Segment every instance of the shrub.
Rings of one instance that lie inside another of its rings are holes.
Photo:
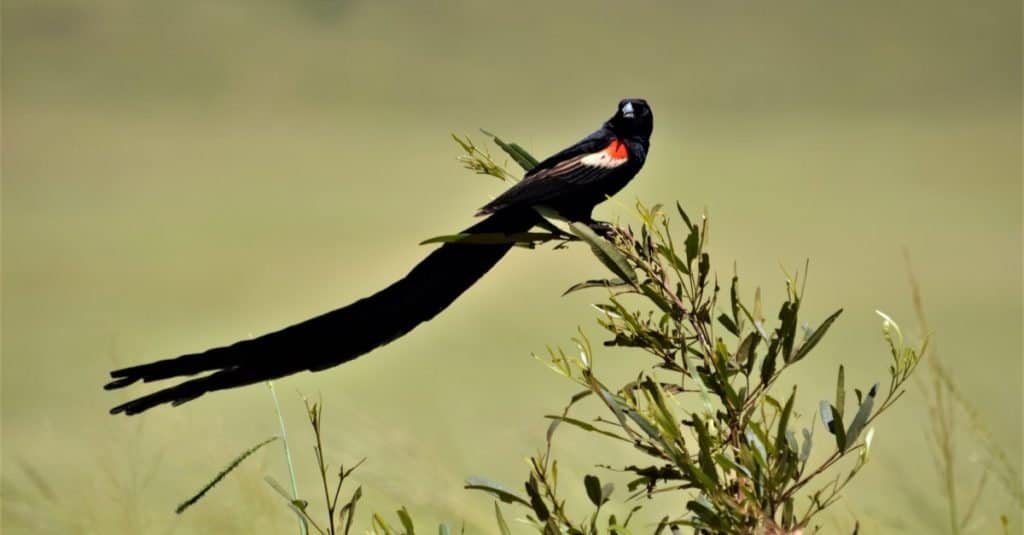
[[[529,523],[541,534],[629,534],[637,529],[629,524],[644,497],[668,495],[679,506],[657,524],[655,534],[688,525],[695,533],[764,534],[798,533],[813,527],[812,520],[839,499],[842,491],[868,462],[874,433],[871,424],[903,395],[905,386],[926,348],[908,345],[898,324],[881,312],[883,335],[891,351],[887,382],[863,388],[847,388],[843,366],[838,367],[834,399],[818,403],[821,430],[816,436],[816,418],[804,427],[796,425],[797,385],[785,393],[773,388],[796,365],[809,357],[843,311],[839,310],[807,327],[800,319],[806,276],[786,276],[786,298],[770,322],[757,289],[751,302],[741,297],[739,277],[732,275],[726,289],[720,285],[707,248],[708,218],[692,219],[678,203],[674,208],[683,231],[679,241],[665,207],[637,204],[638,228],[613,226],[601,237],[587,225],[562,221],[556,213],[545,212],[544,231],[511,236],[487,236],[485,240],[511,240],[522,246],[586,244],[610,273],[609,278],[583,281],[565,292],[589,291],[604,294],[596,306],[607,349],[598,352],[582,329],[573,340],[573,350],[550,349],[541,359],[555,372],[580,388],[558,414],[550,415],[545,449],[530,458],[530,468],[521,492],[481,478],[469,478],[465,487],[493,494],[501,502],[520,508]],[[582,480],[591,511],[579,518],[568,514],[550,441],[562,426],[576,427],[595,440],[611,440],[642,453],[648,462],[619,468],[633,477],[623,493],[591,473]],[[337,485],[331,485],[323,456],[319,405],[309,404],[308,411],[329,518],[318,523],[307,513],[306,502],[271,481],[300,519],[301,528],[324,534],[348,533],[361,492],[359,488],[339,507],[340,487],[353,469],[339,471]],[[594,364],[599,353],[624,348],[629,358],[647,354],[636,362],[632,380],[618,385],[599,374]],[[455,138],[464,152],[462,165],[475,172],[512,181],[513,174],[468,138]],[[371,524],[374,533],[415,533],[413,522],[405,508],[398,511],[399,529],[375,513]],[[536,162],[522,147],[490,136],[514,160],[527,169]],[[590,397],[603,407],[604,416],[586,420],[572,415],[576,404]],[[601,511],[611,501],[622,501],[631,512],[624,519]],[[510,533],[500,507],[494,503],[499,532]],[[425,242],[465,241],[465,235],[435,237]]]

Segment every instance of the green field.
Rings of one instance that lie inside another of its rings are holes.
[[[935,348],[1019,471],[1022,453],[1021,8],[1019,2],[781,2],[740,7],[721,2],[565,3],[242,1],[166,3],[9,0],[3,4],[2,476],[4,533],[295,533],[294,518],[261,478],[287,479],[279,447],[266,447],[188,513],[176,518],[172,509],[245,448],[278,431],[268,389],[256,385],[130,419],[106,415],[125,395],[100,389],[110,368],[207,348],[278,328],[367,295],[400,276],[429,250],[418,241],[469,226],[474,211],[504,187],[498,181],[460,171],[450,133],[471,134],[483,127],[519,142],[538,156],[548,155],[595,129],[622,96],[647,97],[657,115],[650,160],[636,180],[597,214],[630,223],[633,202],[674,203],[712,216],[711,248],[725,281],[735,260],[748,295],[759,285],[771,309],[783,298],[783,273],[811,265],[804,319],[815,323],[840,306],[846,311],[814,359],[800,367],[803,422],[834,389],[834,367],[845,363],[850,386],[885,379],[888,359],[875,309],[884,310],[917,334],[903,249],[908,251],[923,292]],[[287,378],[276,383],[299,458],[303,494],[318,493],[299,394],[323,397],[330,458],[347,463],[370,458],[357,474],[370,507],[389,514],[404,503],[431,533],[439,520],[477,534],[495,532],[490,498],[461,489],[464,476],[479,473],[519,489],[527,456],[542,444],[547,414],[558,410],[574,389],[529,356],[567,342],[578,326],[597,336],[592,294],[558,297],[570,284],[604,274],[583,247],[515,251],[444,314],[399,341],[336,370]],[[877,425],[872,464],[822,524],[830,534],[861,520],[864,533],[942,533],[946,515],[933,464],[922,384]],[[598,462],[633,463],[634,452],[586,443],[567,429],[556,440],[568,479],[578,479]],[[995,533],[1002,513],[1020,530],[1020,511],[992,481],[976,513],[977,533]],[[986,457],[962,432],[963,489],[971,489]],[[611,369],[630,369],[621,351],[609,351],[600,362]]]

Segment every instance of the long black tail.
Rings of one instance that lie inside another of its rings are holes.
[[[344,363],[402,336],[442,311],[494,266],[512,247],[506,244],[492,245],[447,243],[431,253],[403,278],[377,293],[344,307],[278,331],[223,347],[114,371],[106,389],[122,388],[141,380],[147,382],[211,371],[215,372],[144,396],[113,408],[110,413],[136,414],[165,403],[180,405],[206,393],[256,383],[306,370],[317,371]],[[516,233],[528,231],[540,217],[532,210],[497,213],[464,231],[468,233]]]

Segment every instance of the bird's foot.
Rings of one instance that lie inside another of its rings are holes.
[[[592,220],[587,223],[589,228],[599,235],[612,242],[617,233],[617,227],[611,223],[603,221]]]

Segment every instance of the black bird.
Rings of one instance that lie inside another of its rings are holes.
[[[180,405],[208,392],[257,383],[306,370],[317,371],[342,364],[402,336],[442,311],[496,264],[510,249],[512,244],[473,244],[446,243],[430,254],[401,279],[377,293],[339,309],[262,336],[201,352],[113,371],[106,389],[118,389],[140,381],[148,382],[207,372],[213,373],[177,384],[112,408],[110,413],[136,414],[165,403]],[[601,227],[591,216],[592,208],[624,187],[645,163],[653,126],[652,111],[644,99],[622,99],[614,115],[596,131],[575,144],[545,160],[526,173],[525,178],[479,210],[477,216],[488,216],[463,233],[524,233],[541,220],[535,206],[549,207],[568,219]]]

